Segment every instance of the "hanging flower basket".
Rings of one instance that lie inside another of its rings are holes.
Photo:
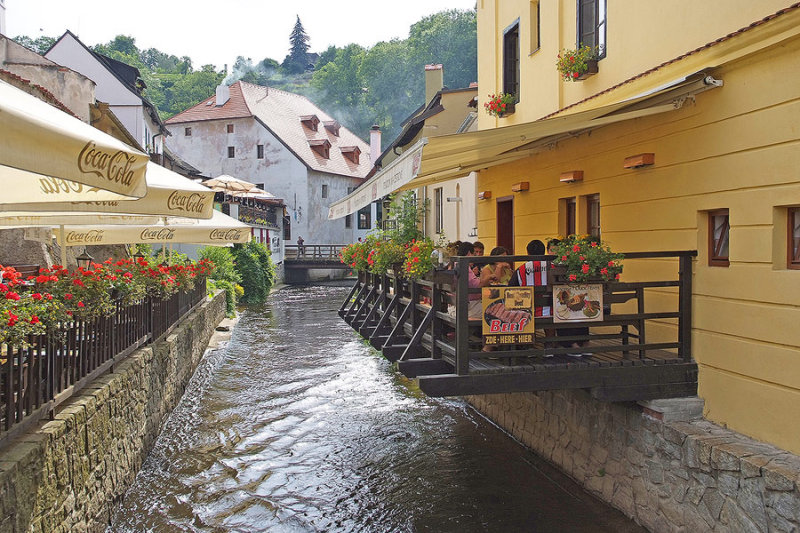
[[[584,46],[575,50],[569,49],[564,49],[559,53],[556,67],[564,81],[580,81],[585,79],[598,72],[598,60],[599,50],[588,46]]]

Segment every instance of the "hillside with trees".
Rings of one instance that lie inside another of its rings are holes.
[[[214,94],[216,86],[223,82],[230,84],[238,80],[303,94],[353,132],[367,140],[371,124],[380,124],[386,139],[393,139],[399,132],[402,121],[413,111],[424,103],[424,64],[440,63],[444,65],[445,85],[450,88],[466,87],[477,78],[476,10],[447,10],[426,17],[411,26],[408,39],[380,42],[368,49],[353,43],[342,48],[331,46],[318,55],[309,52],[309,39],[298,16],[290,35],[287,55],[281,62],[269,57],[254,63],[251,58],[238,56],[229,73],[212,65],[194,66],[190,57],[172,55],[153,48],[142,50],[137,47],[133,36],[119,35],[109,42],[95,45],[93,50],[138,68],[146,85],[145,95],[154,104],[165,119]],[[50,37],[31,38],[19,35],[15,41],[43,54],[56,39]]]

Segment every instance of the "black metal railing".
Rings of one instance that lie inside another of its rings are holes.
[[[467,375],[483,371],[502,371],[501,366],[527,368],[523,361],[559,363],[568,359],[538,359],[542,357],[584,354],[591,361],[601,364],[627,364],[692,360],[691,329],[692,261],[696,255],[695,251],[641,252],[625,254],[626,268],[631,268],[640,261],[650,262],[653,268],[639,266],[636,270],[639,281],[603,283],[603,301],[607,309],[601,322],[555,323],[553,317],[535,317],[535,342],[523,345],[497,346],[485,351],[481,337],[481,318],[470,318],[468,311],[469,296],[482,290],[468,287],[467,270],[471,264],[482,266],[490,262],[550,261],[554,256],[454,257],[453,269],[434,272],[424,280],[410,281],[391,274],[382,276],[361,272],[357,283],[339,311],[341,316],[392,360],[423,358],[442,359],[452,366],[456,375]],[[548,305],[553,289],[552,284],[534,287],[534,306]],[[579,325],[584,331],[574,332]]]
[[[60,323],[55,331],[49,331],[45,334],[27,336],[27,347],[0,343],[0,447],[48,414],[100,374],[113,370],[114,365],[145,344],[159,340],[177,326],[183,318],[206,298],[205,279],[198,279],[192,291],[176,293],[165,299],[148,297],[132,305],[125,306],[118,300],[111,315]]]

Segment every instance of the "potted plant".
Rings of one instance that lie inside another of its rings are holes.
[[[413,240],[407,246],[402,270],[405,276],[409,279],[419,279],[433,270],[436,265],[432,257],[432,253],[435,247],[433,241],[427,238],[420,240]]]
[[[556,245],[554,252],[557,257],[553,261],[555,281],[578,282],[598,281],[605,282],[618,280],[623,269],[622,261],[624,257],[622,254],[612,252],[609,247],[601,242],[599,238],[584,236],[570,235]],[[564,278],[558,281],[559,277]]]
[[[400,242],[395,239],[390,239],[386,240],[377,240],[367,257],[368,268],[370,272],[381,275],[386,274],[388,270],[392,269],[397,273],[401,273],[400,265],[405,261],[406,248]]]
[[[498,94],[492,94],[488,96],[488,101],[484,103],[485,110],[490,115],[500,118],[514,112],[516,99],[514,95],[509,93],[502,93]]]
[[[583,46],[576,49],[564,49],[558,54],[557,69],[564,81],[580,81],[598,72],[598,65],[597,61],[599,54],[599,49],[587,46]]]

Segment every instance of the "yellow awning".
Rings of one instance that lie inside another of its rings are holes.
[[[540,146],[554,142],[560,136],[588,130],[610,124],[679,109],[687,96],[717,86],[717,80],[711,81],[703,72],[677,80],[644,94],[621,102],[567,115],[562,115],[533,122],[486,130],[428,138],[423,150],[420,168],[415,178],[400,186],[397,190],[408,190],[467,175],[469,172],[507,163],[530,156]]]

